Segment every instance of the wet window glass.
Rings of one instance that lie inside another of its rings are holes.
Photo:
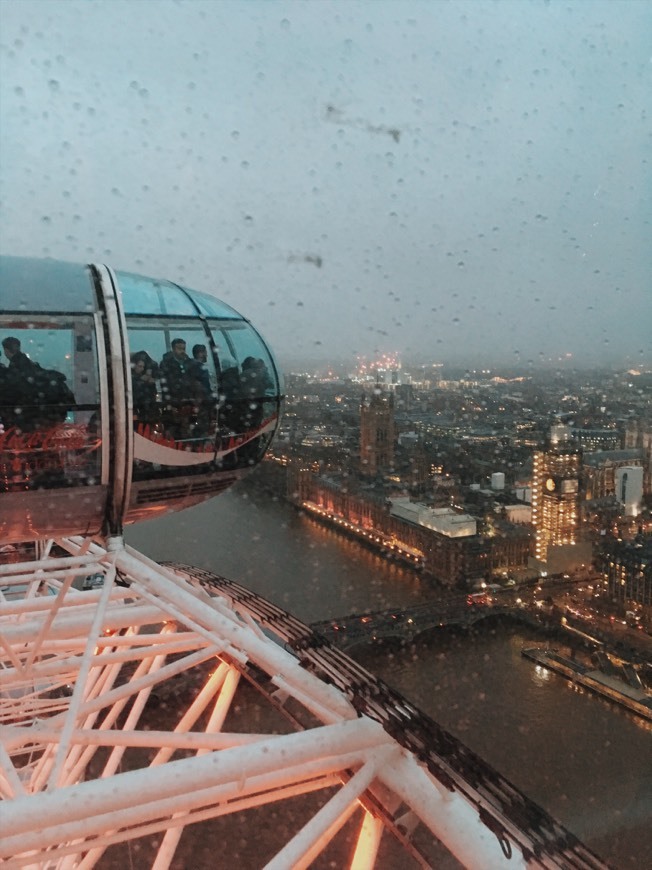
[[[623,699],[652,690],[649,645],[652,628],[652,301],[649,252],[651,5],[640,0],[274,0],[154,0],[0,0],[1,250],[34,259],[0,263],[0,532],[21,544],[25,527],[34,541],[55,526],[99,530],[111,511],[113,533],[128,502],[139,523],[127,534],[148,557],[201,564],[240,581],[343,642],[348,632],[354,657],[402,692],[614,866],[644,866],[652,853],[648,769],[650,725]],[[588,672],[625,684],[617,705],[580,687]],[[128,354],[120,371],[123,325],[102,282],[114,269],[126,313]],[[235,843],[255,867],[261,840],[254,826]],[[553,423],[563,423],[579,448],[547,442]],[[133,447],[133,481],[113,472]],[[205,862],[228,840],[200,841]],[[58,759],[62,780],[82,769]],[[21,771],[7,788],[32,787]],[[47,767],[36,761],[35,780],[47,780]],[[435,620],[448,596],[461,598]],[[280,425],[283,369],[288,387]],[[97,480],[92,522],[86,509]],[[236,481],[231,493],[200,504]]]
[[[242,316],[228,305],[220,300],[203,293],[191,289],[190,293],[201,314],[208,317],[231,318],[241,320]]]
[[[88,485],[98,482],[101,462],[101,429],[98,372],[93,320],[87,317],[67,318],[36,316],[29,319],[0,316],[0,345],[2,349],[0,374],[0,490],[9,491],[65,486]]]
[[[162,319],[140,320],[128,317],[133,416],[135,439],[135,479],[156,473],[164,463],[164,473],[183,473],[188,463],[188,454],[193,452],[196,466],[213,460],[218,423],[218,380],[209,338],[200,321]],[[161,457],[168,460],[162,464]]]
[[[250,324],[242,320],[213,322],[205,327],[200,320],[127,316],[131,378],[134,439],[134,480],[202,473],[225,468],[249,467],[262,457],[276,428],[279,414],[279,384],[276,366],[265,344]]]
[[[174,285],[166,281],[158,281],[136,275],[120,272],[116,272],[121,292],[125,314],[160,314],[176,316],[196,316],[196,309],[183,291]]]
[[[251,325],[245,322],[235,323],[217,323],[213,321],[209,321],[216,347],[216,351],[222,370],[227,370],[235,366],[247,368],[251,368],[252,361],[258,361],[260,370],[265,370],[266,374],[264,378],[259,379],[259,389],[264,394],[279,394],[279,386],[276,373],[276,366],[273,362],[269,350]]]
[[[90,313],[95,310],[95,296],[90,271],[87,267],[74,263],[57,261],[46,257],[25,259],[24,257],[3,256],[0,262],[0,304],[3,311],[28,312],[40,311],[57,312],[75,312]],[[2,239],[6,239],[6,231]]]

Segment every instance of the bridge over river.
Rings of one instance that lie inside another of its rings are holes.
[[[453,595],[443,599],[402,609],[396,608],[360,614],[351,614],[341,618],[312,623],[311,629],[327,638],[330,642],[343,649],[381,639],[394,638],[410,641],[423,633],[438,627],[451,626],[468,626],[482,619],[507,615],[514,616],[533,625],[541,625],[539,614],[521,604],[507,600],[496,601],[487,597],[478,597],[470,595]]]

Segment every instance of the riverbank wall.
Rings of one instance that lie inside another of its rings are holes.
[[[562,656],[554,650],[543,648],[522,649],[522,655],[537,664],[565,677],[571,682],[622,706],[652,723],[652,697],[645,692],[629,686],[619,679]]]
[[[262,463],[250,485],[284,499],[316,520],[328,525],[376,550],[386,557],[403,561],[446,587],[467,590],[475,583],[490,579],[494,572],[523,568],[527,563],[530,541],[520,528],[515,534],[488,538],[478,535],[450,536],[392,515],[386,497],[374,492],[351,492],[339,482],[333,481],[298,462],[282,463],[271,459]]]

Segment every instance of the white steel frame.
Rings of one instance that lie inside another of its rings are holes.
[[[321,790],[325,797],[308,822],[297,827],[264,866],[279,869],[308,867],[352,816],[358,814],[358,832],[349,864],[353,869],[375,866],[384,829],[399,831],[407,845],[416,826],[427,829],[467,868],[526,867],[529,858],[515,847],[509,860],[496,837],[464,795],[448,789],[374,720],[358,713],[344,694],[302,667],[297,658],[229,598],[211,593],[185,575],[154,563],[116,538],[103,542],[73,536],[56,542],[68,555],[53,555],[53,541],[43,542],[36,561],[0,565],[0,858],[5,868],[93,868],[111,845],[144,837],[158,843],[151,866],[157,870],[169,867],[185,826]],[[310,723],[289,734],[233,732],[223,730],[247,666],[261,670],[274,685],[276,702],[294,705]],[[201,689],[165,730],[153,730],[146,714],[151,696],[190,673],[201,674]],[[103,585],[83,592],[75,588],[81,578],[101,574]],[[122,770],[128,753],[139,759],[139,768]]]

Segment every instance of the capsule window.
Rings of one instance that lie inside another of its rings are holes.
[[[91,317],[33,317],[29,320],[5,316],[0,318],[0,347],[2,351],[0,366],[0,491],[19,491],[96,483],[99,479],[101,463],[101,434],[99,388],[94,323]]]
[[[200,322],[165,320],[136,321],[128,319],[132,397],[133,425],[135,436],[135,456],[134,479],[149,475],[152,471],[175,474],[175,468],[185,470],[191,461],[199,465],[212,461],[215,450],[215,441],[218,429],[218,379],[209,340]]]

